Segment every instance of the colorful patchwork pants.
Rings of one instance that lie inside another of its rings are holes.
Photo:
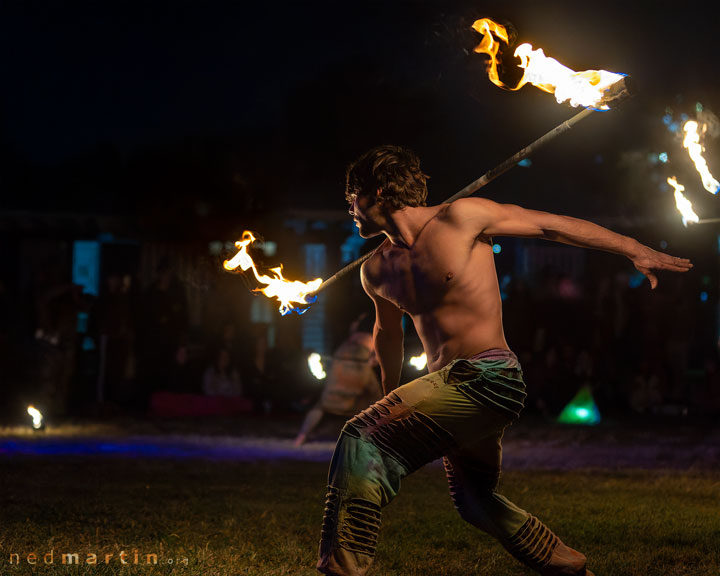
[[[462,518],[498,539],[509,552],[526,564],[540,571],[548,565],[560,540],[538,520],[497,492],[502,453],[501,442],[504,429],[519,416],[526,395],[520,367],[513,352],[497,349],[484,352],[469,359],[455,360],[443,368],[400,387],[347,422],[339,438],[331,463],[317,569],[322,573],[339,576],[357,576],[365,574],[373,561],[382,510],[398,493],[402,478],[442,456],[452,498]],[[581,571],[562,571],[557,573],[584,574],[584,563]]]

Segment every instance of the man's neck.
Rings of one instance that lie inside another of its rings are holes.
[[[406,207],[390,212],[387,216],[387,224],[384,228],[383,231],[393,245],[407,248],[411,248],[414,244],[427,223],[431,220],[434,215],[434,211],[430,211],[425,207]]]

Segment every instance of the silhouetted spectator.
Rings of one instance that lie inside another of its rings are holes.
[[[202,359],[191,360],[190,350],[184,346],[179,348],[173,363],[164,389],[168,391],[179,393],[197,393],[201,387],[200,376],[196,368],[198,361],[202,363]]]
[[[650,369],[647,363],[643,363],[641,373],[637,374],[633,382],[629,398],[629,403],[632,410],[638,413],[651,413],[661,405],[663,398],[660,389],[660,380],[657,375]]]
[[[241,396],[243,391],[238,369],[232,364],[229,350],[222,348],[218,350],[215,360],[211,365],[207,367],[203,376],[203,391],[205,395],[212,396],[223,396],[232,397]]]
[[[0,279],[0,383],[4,383],[5,378],[8,374],[10,361],[10,308],[7,294],[4,282]],[[0,391],[0,400],[4,400],[3,393],[7,391],[7,387],[3,385]]]
[[[97,319],[100,336],[101,359],[100,376],[105,400],[126,408],[132,403],[132,381],[135,375],[133,343],[134,339],[134,330],[132,309],[131,288],[132,281],[129,275],[121,276],[118,272],[107,275],[105,288],[101,293],[97,307]]]
[[[86,307],[82,292],[84,287],[76,284],[64,284],[48,289],[38,300],[38,326],[35,333],[36,340],[40,346],[40,360],[41,393],[45,398],[46,408],[50,414],[63,415],[68,414],[71,392],[71,385],[75,371],[78,342],[77,330],[78,322],[78,313]]]
[[[167,382],[178,353],[185,344],[188,322],[187,300],[184,287],[175,276],[168,260],[163,260],[158,267],[156,280],[143,295],[139,311],[137,338],[138,378],[137,408],[143,411],[147,408],[148,400],[152,392],[166,388]]]
[[[239,334],[236,325],[233,321],[226,321],[223,325],[217,346],[226,349],[230,354],[233,364],[239,365],[242,359],[245,355]]]

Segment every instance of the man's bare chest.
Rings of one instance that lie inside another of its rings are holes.
[[[369,261],[365,276],[378,294],[408,312],[436,305],[467,271],[468,265],[472,258],[473,239],[468,239],[459,234],[445,233],[437,233],[418,240],[412,247],[389,246],[381,248],[378,254]]]

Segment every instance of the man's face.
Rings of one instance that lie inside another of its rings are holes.
[[[359,235],[363,238],[370,238],[383,232],[379,224],[379,218],[381,214],[380,208],[377,202],[377,194],[363,193],[354,195],[349,211],[358,229]]]

